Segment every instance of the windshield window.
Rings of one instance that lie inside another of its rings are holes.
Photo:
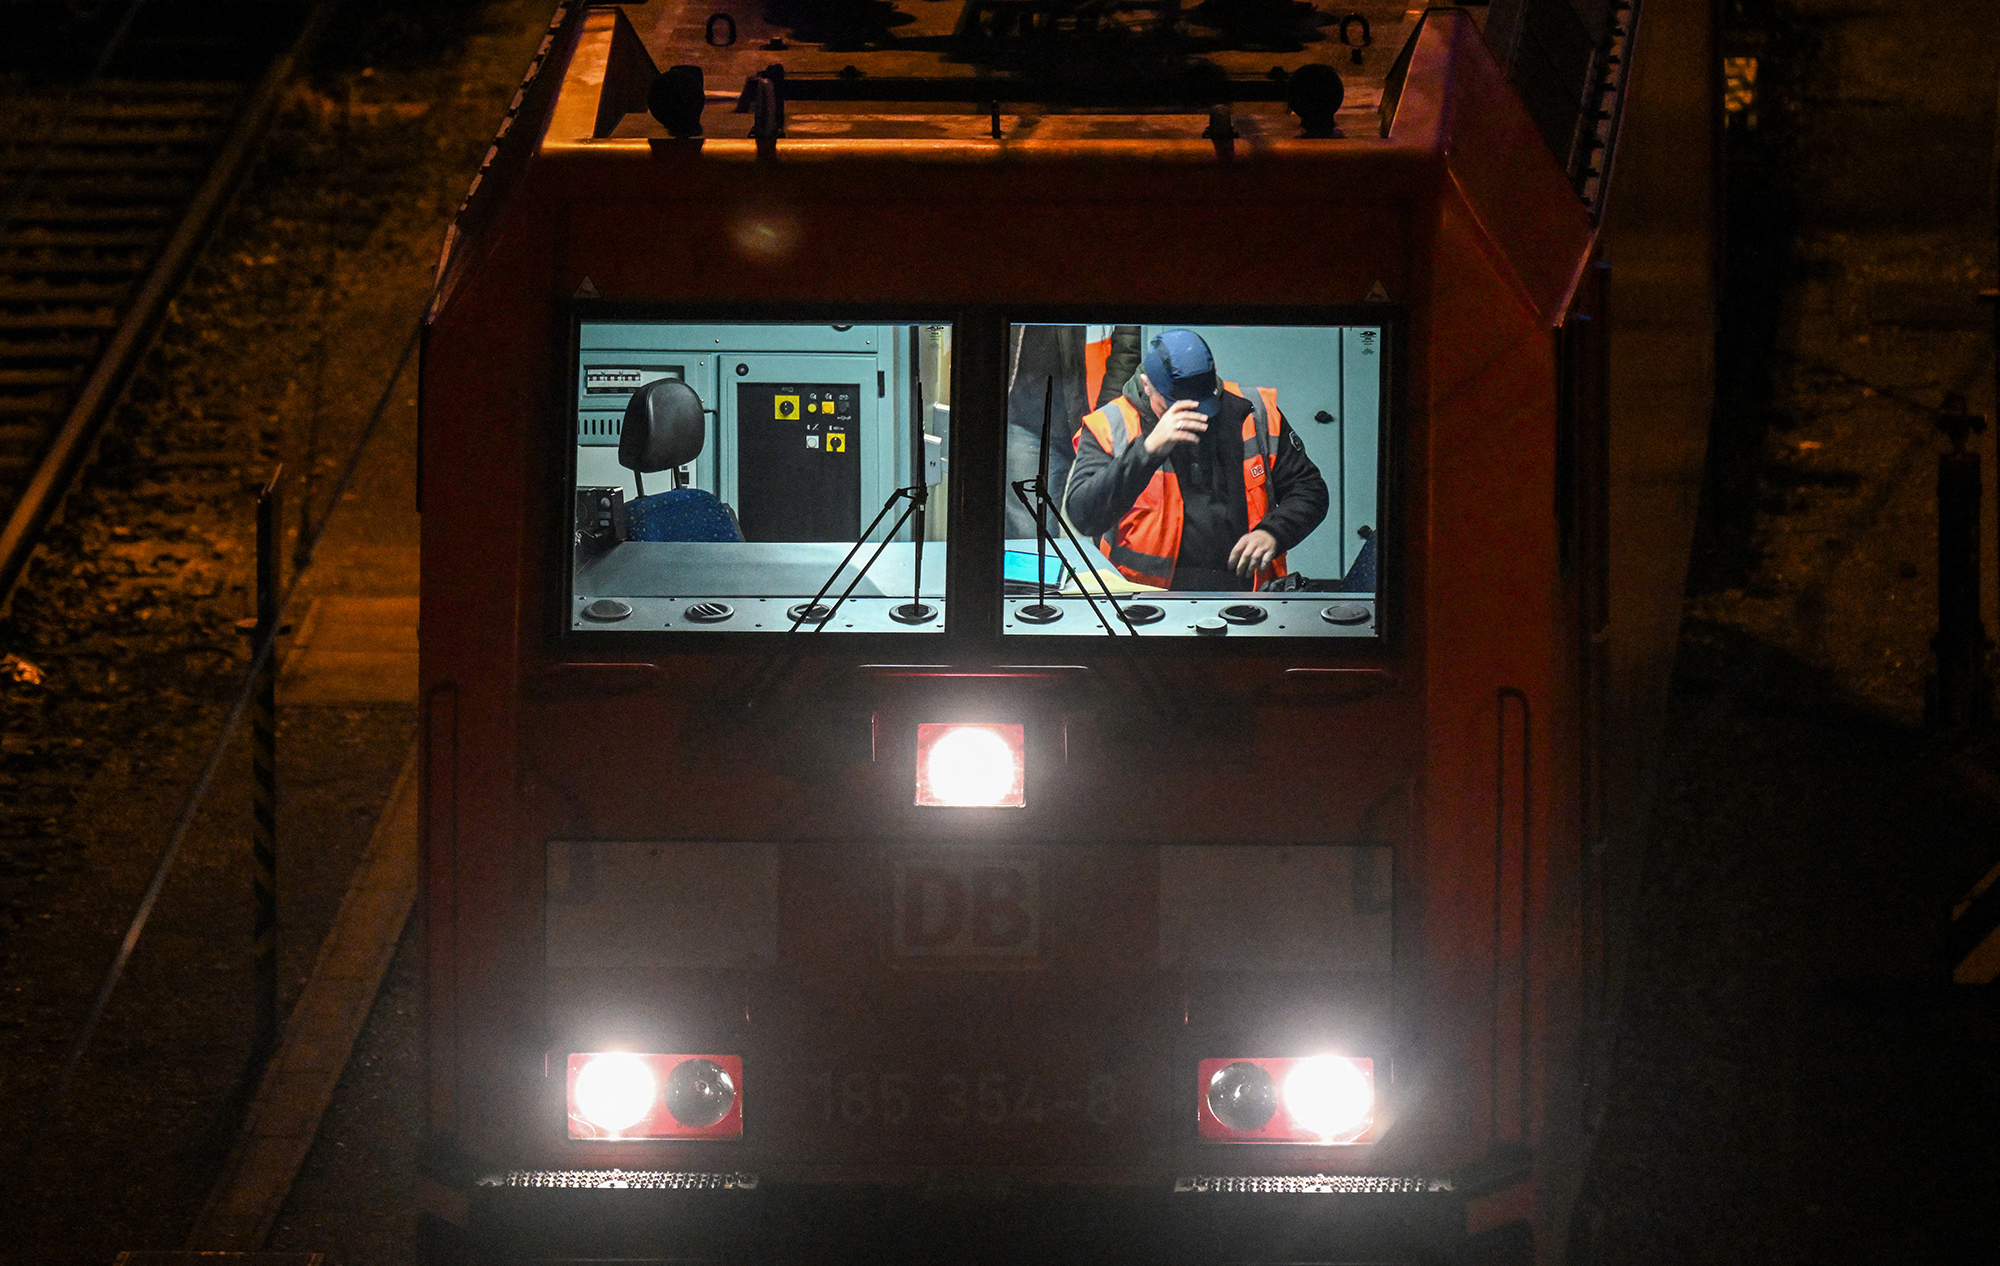
[[[1006,634],[1369,638],[1377,635],[1379,490],[1385,403],[1385,327],[1374,323],[1330,326],[1022,323],[1010,327],[1006,468],[1009,490],[1003,578]]]
[[[577,325],[569,629],[781,633],[788,631],[942,632],[947,531],[943,452],[950,429],[950,325],[913,322],[839,324],[602,320]]]

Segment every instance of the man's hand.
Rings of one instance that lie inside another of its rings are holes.
[[[1229,556],[1230,567],[1240,576],[1250,578],[1274,559],[1279,551],[1278,543],[1272,534],[1262,529],[1256,529],[1244,535],[1233,547]]]
[[[1195,400],[1179,400],[1168,407],[1156,425],[1143,441],[1149,456],[1156,456],[1177,444],[1194,442],[1207,428],[1207,415],[1197,411]]]

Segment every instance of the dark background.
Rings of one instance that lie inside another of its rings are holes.
[[[1720,56],[1757,59],[1754,92],[1726,117],[1716,405],[1653,815],[1638,828],[1622,1019],[1578,1235],[1597,1262],[1990,1261],[2000,1224],[2000,1035],[1990,989],[1949,986],[1951,906],[2000,858],[1990,740],[1928,732],[1922,709],[1935,618],[1935,414],[1951,391],[1993,414],[1991,325],[1976,293],[1996,285],[1994,175],[2000,63],[1996,0],[1933,9],[1876,0],[1745,0],[1718,8]],[[40,1138],[30,1132],[50,1082],[245,656],[229,624],[249,611],[249,494],[279,459],[308,474],[297,503],[311,506],[392,364],[401,326],[419,312],[439,238],[547,21],[547,3],[343,5],[245,189],[120,408],[93,468],[0,631],[0,803],[0,1158],[10,1199],[0,1258],[103,1263],[119,1248],[175,1247],[226,1148],[249,1034],[238,959],[212,933],[248,903],[235,778],[195,840],[65,1114]],[[414,980],[405,946],[272,1247],[335,1249],[351,1263],[408,1260],[416,1125]],[[289,711],[289,742],[326,785],[289,793],[298,832],[347,816],[365,826],[408,737],[406,708]],[[0,19],[36,33],[0,61],[12,93],[60,76],[122,4],[0,4]],[[353,515],[355,547],[408,535],[410,411],[399,402]],[[1995,628],[1992,434],[1974,443],[1986,460],[1987,628]],[[329,916],[338,876],[291,895],[301,927]],[[288,989],[310,962],[295,951]]]

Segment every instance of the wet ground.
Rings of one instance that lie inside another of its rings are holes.
[[[1717,420],[1655,813],[1644,850],[1624,1014],[1584,1232],[1601,1263],[1987,1261],[2000,1232],[2000,1028],[1987,993],[1945,987],[1949,907],[2000,855],[2000,813],[1951,771],[1958,745],[1922,727],[1934,603],[1935,411],[1952,390],[1992,414],[1991,343],[1976,291],[1994,286],[1994,0],[1919,23],[1886,2],[1730,6],[1726,54],[1759,58],[1758,98],[1730,123],[1728,282]],[[247,954],[208,933],[248,917],[246,757],[234,754],[71,1100],[46,1137],[28,1130],[244,660],[230,623],[248,612],[250,491],[280,459],[295,473],[290,514],[324,509],[327,485],[420,305],[438,235],[539,37],[547,5],[507,3],[454,28],[421,3],[343,25],[287,112],[254,184],[196,276],[32,582],[0,629],[0,806],[0,1136],[10,1193],[5,1260],[104,1262],[119,1248],[175,1247],[225,1149],[248,1041]],[[335,1250],[348,1264],[410,1262],[418,1078],[411,930],[271,1246]],[[295,984],[408,741],[407,708],[287,709],[287,838],[304,842],[286,871],[287,988]],[[398,399],[308,594],[399,592],[410,539],[410,409]]]

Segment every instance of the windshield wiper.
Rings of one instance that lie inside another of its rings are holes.
[[[791,637],[809,624],[815,633],[826,628],[906,523],[915,518],[915,583],[911,601],[892,607],[888,615],[902,624],[923,624],[937,617],[937,608],[921,600],[923,538],[928,491],[922,422],[923,386],[918,382],[912,429],[911,483],[892,492],[879,511],[812,598],[787,610],[792,621],[784,640],[789,646]],[[767,693],[786,676],[798,656],[783,651],[766,659],[728,710],[754,711]],[[901,500],[907,504],[873,552],[830,607],[823,601],[877,528]]]
[[[1139,628],[1124,618],[1124,613],[1106,578],[1089,562],[1090,557],[1047,491],[1049,451],[1053,410],[1053,375],[1048,378],[1036,478],[1010,484],[1017,498],[1036,520],[1038,559],[1038,600],[1015,614],[1034,623],[1048,623],[1061,616],[1060,609],[1047,602],[1046,556],[1048,535],[1047,522],[1052,518],[1075,553],[1077,565],[1070,565],[1082,597],[1118,647],[1147,701],[1163,719],[1177,720],[1181,715],[1163,672],[1154,666],[1141,663],[1133,651],[1119,640],[1115,628],[1100,609],[1082,572],[1087,570],[1129,637],[1140,637]]]
[[[1011,482],[1013,492],[1036,523],[1038,565],[1037,602],[1020,609],[1016,616],[1034,624],[1051,623],[1062,615],[1061,610],[1048,602],[1047,576],[1048,520],[1052,516],[1075,552],[1078,565],[1071,565],[1071,574],[1077,579],[1079,591],[1109,636],[1116,637],[1118,632],[1099,608],[1083,572],[1088,571],[1130,635],[1139,636],[1138,628],[1123,619],[1122,611],[1107,582],[1089,562],[1089,557],[1047,490],[1053,406],[1053,375],[1047,379],[1044,415],[1040,438],[1037,477]]]
[[[928,488],[924,467],[924,436],[922,428],[923,388],[919,381],[916,393],[916,410],[912,420],[912,483],[892,491],[880,510],[810,601],[790,609],[794,620],[786,634],[796,634],[805,624],[812,623],[814,633],[825,629],[906,523],[915,517],[914,552],[915,587],[911,601],[890,609],[890,618],[905,624],[922,624],[936,618],[937,608],[921,600],[922,565]],[[903,499],[909,503],[830,609],[822,605],[825,597],[885,517]]]

